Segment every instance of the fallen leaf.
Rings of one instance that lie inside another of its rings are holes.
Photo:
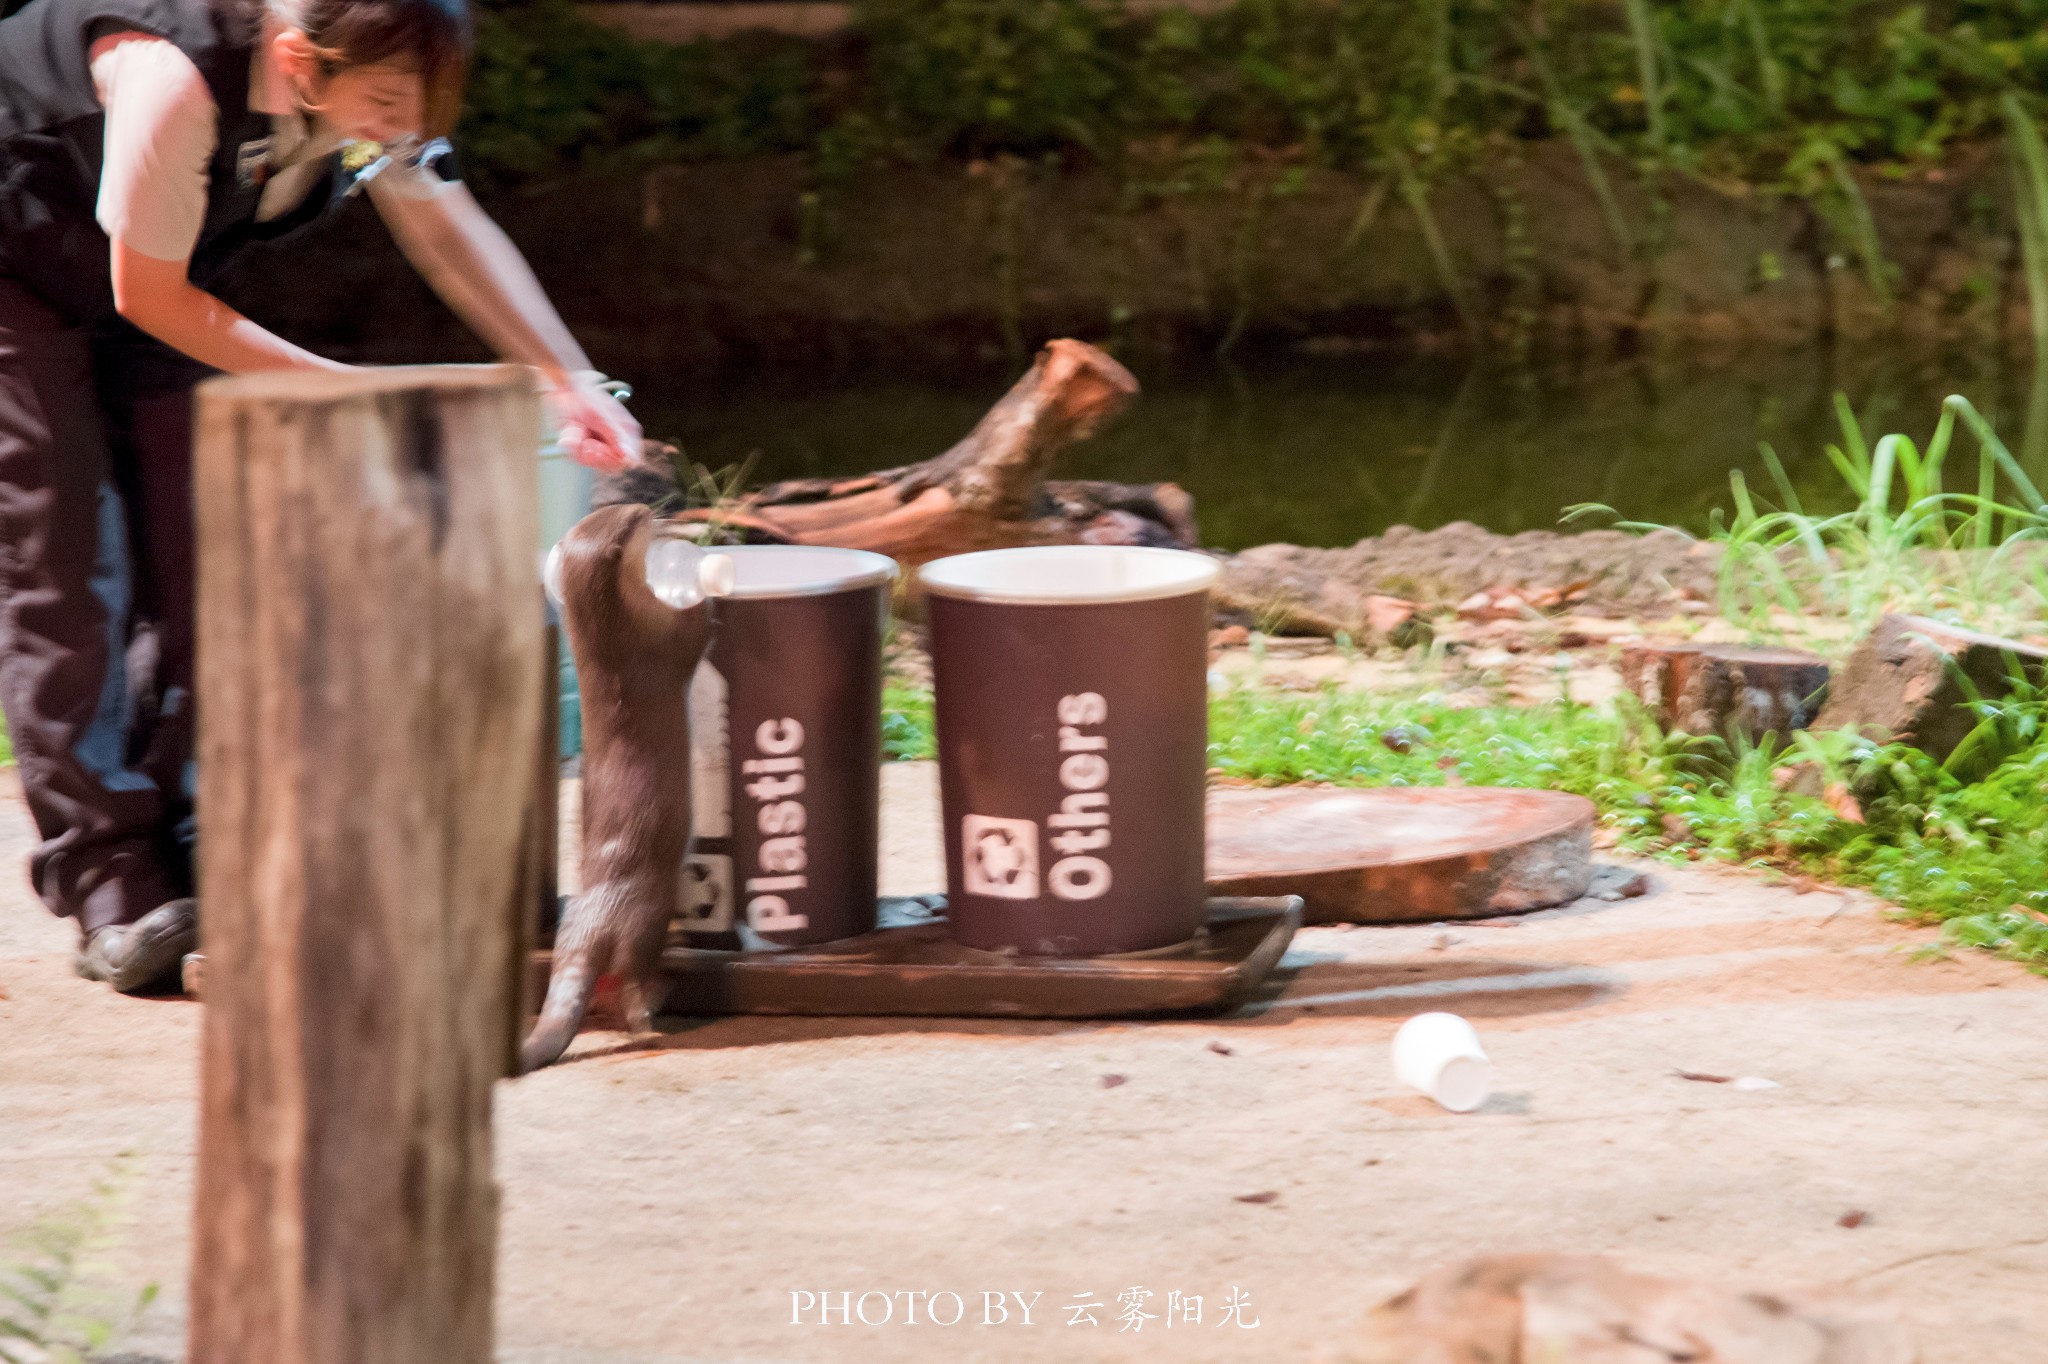
[[[1869,1214],[1863,1210],[1853,1209],[1842,1214],[1837,1220],[1837,1225],[1844,1228],[1852,1229],[1862,1226],[1869,1218]]]
[[[1121,1086],[1127,1083],[1127,1077],[1121,1074],[1111,1073],[1102,1076],[1100,1082],[1103,1088],[1113,1088]]]
[[[1682,1070],[1673,1071],[1675,1077],[1690,1081],[1715,1084],[1727,1084],[1733,1081],[1735,1077]]]
[[[1277,1200],[1279,1192],[1270,1190],[1244,1195],[1235,1196],[1235,1201],[1251,1204],[1270,1204]]]
[[[1207,1045],[1208,1050],[1218,1055],[1229,1056],[1234,1054],[1234,1049],[1218,1041],[1210,1041]]]

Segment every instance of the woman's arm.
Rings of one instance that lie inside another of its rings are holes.
[[[159,260],[116,240],[112,248],[112,277],[116,307],[120,314],[140,329],[205,364],[230,373],[266,370],[342,370],[350,366],[320,357],[272,333],[187,280],[188,262]]]
[[[466,187],[417,166],[395,166],[369,181],[370,197],[409,260],[448,306],[504,357],[536,366],[553,386],[550,398],[568,445],[585,464],[613,470],[641,459],[641,431],[636,421],[594,382],[588,361],[514,244],[480,207]]]

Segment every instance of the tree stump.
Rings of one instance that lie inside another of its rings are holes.
[[[1650,708],[1664,728],[1694,735],[1718,735],[1755,741],[1772,734],[1783,740],[1812,724],[1829,682],[1829,664],[1819,656],[1798,650],[1661,641],[1649,641],[1625,647],[1620,667],[1624,684]]]
[[[1030,369],[959,444],[933,460],[857,477],[783,481],[742,496],[733,505],[681,512],[680,520],[713,523],[749,541],[822,545],[873,551],[898,560],[907,570],[928,560],[976,550],[1032,544],[1081,543],[1196,548],[1199,540],[1192,498],[1174,484],[1131,485],[1086,481],[1046,481],[1045,474],[1060,449],[1086,439],[1130,404],[1139,390],[1135,378],[1104,351],[1077,340],[1049,342]],[[611,500],[655,500],[641,487],[612,494]]]
[[[491,1091],[513,1052],[522,888],[539,728],[542,620],[535,597],[537,400],[527,371],[487,367],[245,376],[205,384],[198,397],[200,897],[208,959],[188,1361],[210,1364],[489,1364],[498,1203],[492,1170]]]
[[[1300,895],[1307,923],[1428,921],[1522,912],[1569,902],[1585,894],[1592,880],[1591,847],[1596,810],[1588,799],[1567,793],[1535,790],[1400,787],[1363,789],[1221,789],[1209,793],[1207,883],[1212,894],[1238,896]]]
[[[1877,742],[1900,742],[1919,748],[1938,761],[1946,761],[1979,722],[1963,680],[1982,698],[1996,700],[2012,693],[2015,673],[2037,686],[2048,680],[2048,650],[1914,616],[1886,616],[1852,653],[1814,724],[1821,730],[1856,729]]]

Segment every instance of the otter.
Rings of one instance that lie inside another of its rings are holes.
[[[603,975],[618,978],[627,1026],[638,1033],[651,1030],[660,955],[679,903],[680,880],[692,837],[691,759],[686,696],[711,633],[711,607],[705,598],[680,609],[664,604],[647,585],[645,564],[655,517],[645,505],[603,507],[580,521],[561,542],[561,608],[578,674],[583,722],[583,891],[568,904],[557,934],[548,994],[519,1062],[522,1075],[554,1063],[573,1040]]]

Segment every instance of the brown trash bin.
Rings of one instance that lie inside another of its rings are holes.
[[[861,551],[805,546],[739,546],[720,550],[733,560],[733,590],[717,601],[715,635],[690,691],[695,842],[686,870],[680,925],[695,948],[792,947],[838,940],[874,930],[877,911],[881,674],[881,640],[897,565],[886,557]]]
[[[1164,949],[1194,938],[1205,920],[1204,851],[1209,590],[1219,570],[1207,556],[1175,550],[1101,546],[1051,546],[987,551],[933,561],[920,570],[931,634],[952,933],[966,946],[1033,956],[1087,956]]]

